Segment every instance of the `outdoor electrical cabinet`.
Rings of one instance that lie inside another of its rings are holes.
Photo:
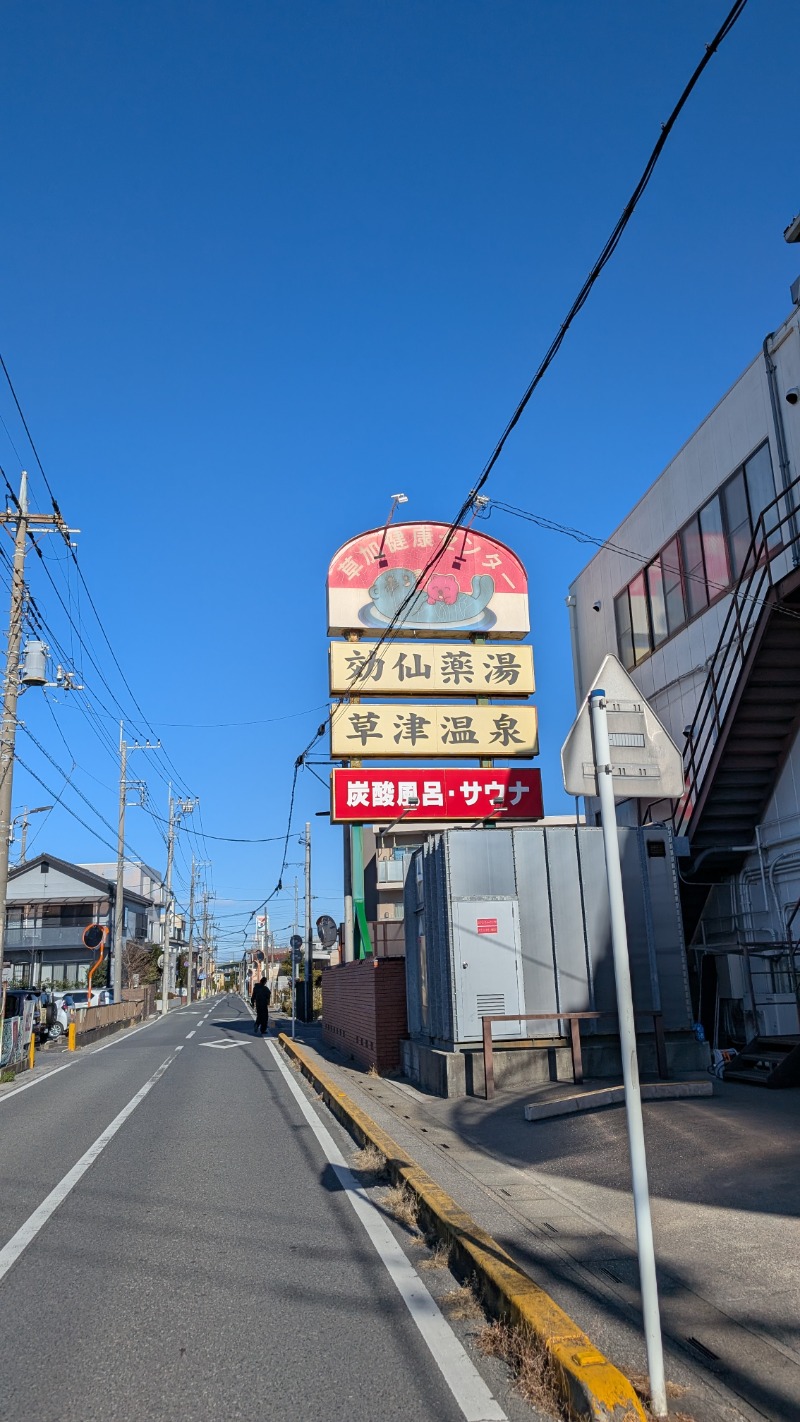
[[[483,1017],[554,1011],[599,1011],[610,1016],[583,1024],[583,1034],[616,1035],[616,1008],[607,881],[601,828],[580,825],[448,830],[433,836],[411,858],[405,883],[405,919],[408,1028],[411,1039],[448,1052],[479,1043]],[[641,1031],[653,1034],[653,1012],[661,1012],[665,1031],[691,1032],[692,1018],[672,834],[668,825],[619,830],[634,1001]],[[566,1036],[569,1025],[547,1018],[538,1021],[495,1023],[492,1036],[497,1042]]]

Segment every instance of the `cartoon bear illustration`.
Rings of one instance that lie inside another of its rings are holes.
[[[452,607],[457,601],[459,593],[458,581],[453,574],[434,573],[429,579],[426,588],[427,600],[430,605],[440,601]]]

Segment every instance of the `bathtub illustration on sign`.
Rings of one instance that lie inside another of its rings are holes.
[[[518,558],[503,544],[474,529],[462,530],[454,537],[448,524],[408,523],[370,531],[352,539],[338,550],[330,565],[327,584],[329,636],[385,631],[398,618],[397,626],[405,631],[419,630],[431,635],[451,636],[459,630],[492,638],[522,638],[529,630],[527,576]]]
[[[488,575],[472,576],[470,593],[461,591],[457,580],[453,575],[434,574],[417,592],[403,613],[400,626],[430,628],[436,626],[469,626],[475,630],[486,630],[494,625],[496,617],[487,610],[495,589],[494,579]],[[386,626],[394,618],[417,583],[419,572],[404,568],[383,571],[369,588],[370,602],[360,610],[359,617],[365,626]]]

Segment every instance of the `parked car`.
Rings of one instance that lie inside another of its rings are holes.
[[[22,1014],[22,1004],[25,999],[34,998],[34,1033],[41,1040],[58,1038],[66,1032],[69,1020],[67,1012],[62,1003],[57,1001],[58,995],[39,989],[15,989],[7,994],[6,1016]]]
[[[71,1006],[83,1008],[105,1005],[113,1001],[113,989],[107,988],[97,988],[92,990],[90,999],[88,989],[75,989],[57,991],[54,996],[57,1001],[62,1003],[69,997]]]

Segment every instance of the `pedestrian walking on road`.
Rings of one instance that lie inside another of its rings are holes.
[[[267,1034],[268,1026],[268,1013],[271,997],[270,989],[265,980],[254,984],[251,996],[251,1005],[256,1013],[256,1019],[254,1025],[254,1032],[263,1036]]]

